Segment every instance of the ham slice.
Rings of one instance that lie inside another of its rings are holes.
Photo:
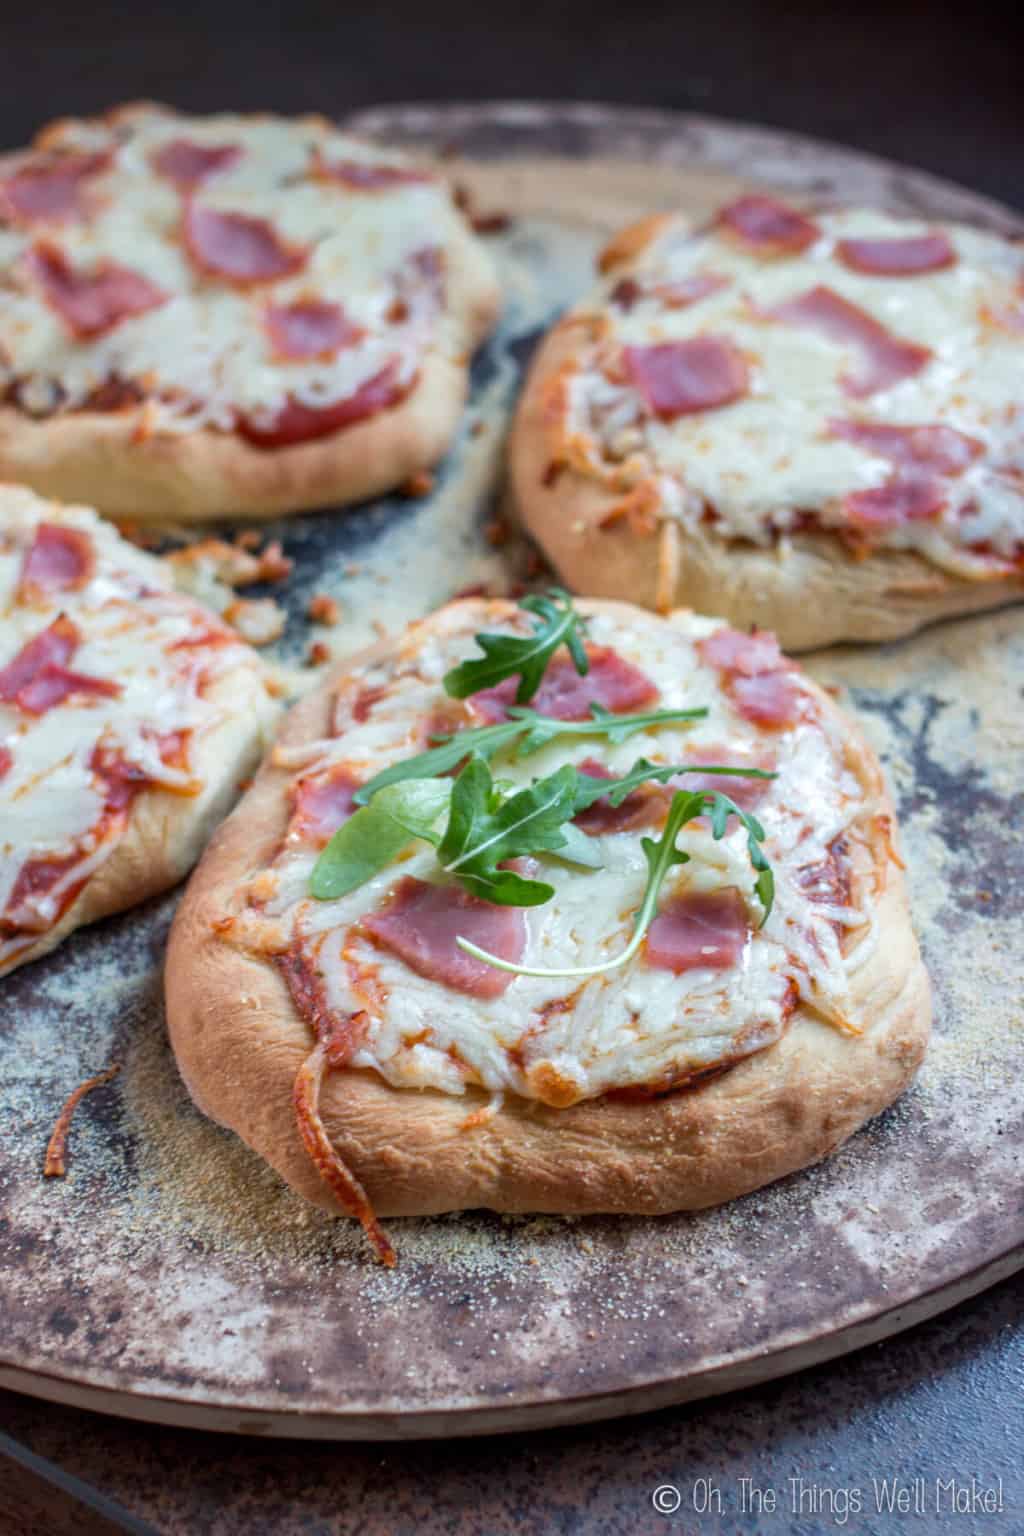
[[[740,893],[734,886],[715,892],[685,892],[668,900],[651,923],[646,939],[645,950],[648,965],[678,974],[697,969],[727,970],[736,965],[742,955],[750,930],[747,908]]]
[[[34,540],[28,551],[23,565],[18,592],[20,597],[29,601],[50,596],[58,592],[80,590],[91,577],[96,560],[90,536],[82,530],[58,524],[39,523]]]
[[[128,809],[135,797],[151,780],[142,768],[128,761],[117,747],[98,744],[90,756],[90,770],[102,781],[105,791],[105,808],[110,813],[120,813]]]
[[[299,780],[292,793],[292,809],[288,829],[289,837],[320,847],[324,846],[338,829],[353,813],[356,808],[352,800],[360,782],[349,774],[342,764],[333,766],[315,775],[309,775]]]
[[[983,442],[944,424],[928,424],[903,426],[843,419],[829,421],[828,430],[830,435],[850,442],[903,468],[932,471],[940,475],[955,476],[964,472],[984,451]]]
[[[378,943],[394,953],[419,975],[463,993],[483,999],[501,996],[514,977],[465,953],[454,942],[460,935],[508,962],[516,963],[522,958],[527,938],[526,919],[520,908],[491,905],[455,885],[433,885],[408,876],[399,881],[384,909],[363,919],[363,926]]]
[[[749,391],[749,374],[743,354],[728,340],[711,336],[698,336],[684,341],[659,343],[651,346],[626,346],[623,351],[624,364],[631,382],[652,412],[661,419],[671,420],[681,416],[723,407],[734,402]]]
[[[239,286],[267,283],[293,275],[302,270],[308,258],[308,248],[286,244],[267,220],[199,206],[191,202],[187,206],[183,222],[183,235],[186,249],[193,262],[201,271]]]
[[[71,620],[62,614],[52,624],[26,643],[18,653],[0,672],[0,702],[12,704],[26,712],[37,716],[75,696],[118,696],[120,686],[111,680],[96,678],[68,670],[67,666],[80,642],[79,632]]]
[[[393,359],[349,396],[328,406],[310,408],[291,397],[270,424],[260,425],[244,417],[237,424],[238,433],[257,447],[271,449],[318,439],[356,423],[399,403],[412,387],[415,379],[407,383],[400,382],[398,361]]]
[[[748,778],[737,775],[688,773],[670,779],[668,788],[673,791],[679,788],[688,792],[723,793],[744,811],[753,811],[771,788],[771,780]],[[736,763],[736,754],[726,747],[691,748],[687,754],[690,764],[734,764],[770,771],[774,768],[774,757],[762,754],[748,763]]]
[[[698,654],[723,675],[723,685],[737,711],[753,723],[773,729],[781,729],[795,724],[800,717],[805,696],[791,673],[792,665],[781,653],[774,635],[757,631],[749,634],[723,627],[697,643]]]
[[[236,144],[206,145],[180,138],[163,143],[152,155],[151,162],[158,174],[171,181],[183,192],[190,191],[211,177],[234,166],[242,156],[242,147]]]
[[[838,343],[854,347],[861,354],[861,368],[856,374],[840,376],[841,387],[853,397],[865,397],[919,373],[933,357],[930,349],[897,337],[871,315],[827,287],[819,285],[767,312],[767,318],[813,330]]]
[[[606,796],[583,810],[574,818],[575,824],[589,836],[607,835],[659,824],[665,818],[669,795],[661,785],[653,783],[631,791],[618,806],[613,806]],[[611,780],[614,776],[606,766],[597,759],[587,758],[577,764],[579,772],[594,778]]]
[[[435,178],[426,171],[412,167],[391,165],[350,160],[326,161],[321,158],[317,160],[316,173],[320,178],[335,182],[356,191],[379,191],[405,185],[432,182]]]
[[[0,781],[4,778],[9,771],[13,763],[13,757],[9,749],[4,746],[0,746]]]
[[[851,269],[864,274],[888,277],[905,277],[919,275],[949,268],[957,262],[956,249],[946,235],[940,232],[933,232],[926,235],[896,238],[848,239],[838,242],[836,252],[841,262]]]
[[[724,626],[697,642],[696,648],[704,661],[718,669],[736,672],[751,676],[781,669],[786,665],[775,635],[768,631],[743,632]]]
[[[926,475],[897,474],[881,486],[851,493],[843,499],[842,508],[852,523],[877,529],[888,529],[910,522],[937,518],[947,503],[947,494],[943,483],[934,477]]]
[[[801,705],[804,695],[790,675],[780,672],[749,677],[741,675],[730,678],[726,683],[726,688],[734,705],[742,715],[753,723],[772,729],[782,729],[796,724],[801,714]]]
[[[659,696],[657,688],[641,670],[607,647],[588,647],[589,671],[581,677],[568,653],[559,651],[548,665],[541,683],[529,706],[542,715],[562,720],[583,720],[590,717],[592,702],[616,713],[632,712],[655,703]],[[507,708],[515,702],[519,678],[509,678],[494,687],[474,694],[466,701],[475,714],[489,724],[507,719]]]
[[[75,338],[85,340],[103,335],[125,320],[167,303],[169,295],[139,273],[111,262],[103,262],[90,272],[84,273],[73,269],[62,251],[54,245],[39,244],[26,253],[24,259],[26,270],[41,290],[44,300],[58,315]]]
[[[108,168],[112,157],[108,151],[88,154],[69,154],[29,161],[0,181],[0,214],[16,222],[65,222],[83,217],[87,211],[83,195],[85,183]]]
[[[2,914],[4,922],[23,932],[44,932],[51,926],[52,916],[39,914],[38,904],[82,859],[81,851],[77,850],[68,855],[25,860],[11,890]],[[85,881],[80,881],[64,891],[60,910],[65,909]]]
[[[774,198],[762,195],[748,195],[733,202],[719,213],[717,223],[729,235],[738,239],[755,254],[772,257],[799,253],[815,242],[820,233],[817,225],[797,210]]]
[[[341,304],[311,300],[301,300],[288,305],[269,306],[264,313],[264,324],[275,358],[286,361],[303,361],[332,358],[343,348],[354,345],[366,332],[348,319]]]

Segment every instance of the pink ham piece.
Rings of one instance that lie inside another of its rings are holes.
[[[666,420],[728,405],[745,395],[749,387],[748,368],[740,351],[727,340],[712,336],[698,336],[684,341],[659,343],[651,346],[625,346],[622,357],[630,380],[655,416]]]
[[[79,590],[88,582],[94,569],[95,557],[91,539],[86,532],[71,527],[43,522],[38,527],[34,540],[25,557],[18,590],[20,596],[29,600],[46,597],[58,592]]]
[[[62,251],[54,245],[38,244],[25,254],[24,261],[27,271],[41,290],[44,300],[60,317],[75,339],[86,340],[105,334],[122,322],[165,304],[170,296],[141,274],[111,262],[103,262],[90,272],[84,273],[73,269]]]
[[[83,195],[85,183],[108,168],[113,157],[108,151],[89,154],[69,154],[30,161],[0,181],[0,214],[16,222],[65,222],[83,217],[88,210]]]
[[[398,361],[392,360],[363,384],[351,395],[328,406],[312,407],[290,398],[271,423],[264,425],[243,417],[237,424],[238,433],[257,448],[273,449],[318,439],[352,425],[399,403],[414,385],[415,378],[406,383],[400,382]]]
[[[829,435],[852,443],[903,468],[927,471],[946,476],[955,476],[964,472],[984,451],[983,442],[944,424],[930,424],[903,426],[840,419],[828,422]]]
[[[749,634],[723,627],[697,643],[698,654],[723,674],[723,684],[736,710],[753,723],[773,729],[780,729],[793,725],[801,717],[804,695],[791,673],[792,664],[781,654],[774,634],[756,631]]]
[[[685,892],[668,900],[651,923],[646,939],[646,959],[649,966],[678,974],[697,969],[727,970],[736,965],[742,955],[750,930],[746,906],[737,888],[730,887],[716,892]]]
[[[455,885],[433,885],[408,876],[399,881],[384,909],[363,919],[362,925],[380,944],[394,953],[419,975],[463,993],[483,999],[501,996],[514,977],[463,952],[454,941],[461,936],[512,964],[521,961],[528,933],[522,909],[491,905]]]
[[[317,161],[316,173],[320,178],[338,183],[353,190],[366,191],[386,190],[398,186],[432,182],[435,178],[428,172],[412,167],[394,166],[349,160],[326,162],[322,158]]]
[[[927,520],[938,516],[948,501],[942,481],[927,475],[897,474],[881,486],[848,494],[843,500],[842,509],[853,523],[877,529],[886,529],[910,522]]]
[[[318,774],[307,776],[299,780],[292,793],[292,809],[288,827],[288,836],[317,847],[325,846],[338,828],[355,812],[353,797],[361,781],[352,777],[342,765],[334,765]]]
[[[797,210],[776,199],[761,195],[748,195],[737,200],[719,212],[717,223],[730,235],[737,238],[756,254],[770,257],[800,253],[814,242],[820,235],[819,227]]]
[[[931,359],[931,350],[894,335],[872,316],[827,287],[819,285],[767,312],[767,318],[816,331],[834,341],[856,348],[861,353],[862,367],[857,374],[840,376],[840,383],[845,392],[855,397],[865,397],[919,373]]]
[[[933,232],[925,235],[899,238],[849,239],[839,241],[836,250],[840,261],[849,268],[863,274],[887,277],[909,277],[946,269],[957,262],[957,251],[946,235],[940,232]]]
[[[0,781],[4,778],[9,771],[13,763],[13,757],[9,749],[4,746],[0,746]]]
[[[244,152],[237,144],[206,145],[179,138],[163,144],[152,155],[151,162],[157,173],[174,183],[180,191],[189,191],[220,172],[225,171],[238,162]]]
[[[764,674],[751,677],[741,675],[730,678],[725,685],[733,704],[742,715],[753,723],[771,729],[782,729],[796,724],[801,714],[801,704],[804,696],[790,675],[781,672]]]
[[[120,692],[119,685],[107,679],[100,679],[68,670],[67,665],[80,643],[79,632],[71,620],[62,614],[51,625],[25,644],[15,657],[0,672],[0,702],[12,704],[29,714],[39,716],[74,696],[117,696]]]
[[[308,248],[289,245],[282,240],[268,221],[233,212],[224,212],[190,203],[186,208],[183,223],[183,237],[189,257],[201,271],[239,286],[267,283],[291,276],[302,270],[308,258]]]
[[[264,324],[275,358],[285,361],[303,361],[332,358],[343,348],[356,344],[364,334],[364,330],[349,320],[340,304],[310,300],[301,300],[288,305],[269,306],[264,313]]]
[[[669,797],[661,785],[655,783],[630,792],[618,806],[612,806],[606,796],[579,812],[574,819],[576,825],[589,836],[607,835],[659,824],[665,817]],[[587,758],[577,764],[579,772],[594,778],[611,780],[614,776],[606,766],[597,759]]]
[[[581,677],[568,653],[558,652],[548,666],[537,692],[528,705],[542,715],[562,720],[583,720],[590,717],[592,702],[616,713],[632,712],[654,703],[659,696],[656,687],[641,670],[607,647],[588,647],[589,671]],[[494,687],[474,694],[467,701],[476,715],[489,724],[507,719],[507,708],[515,702],[519,678],[509,678]]]
[[[772,781],[734,775],[686,772],[669,780],[669,791],[680,789],[688,792],[721,793],[727,796],[744,811],[751,811],[757,807],[771,787]],[[686,756],[691,764],[748,766],[766,771],[773,771],[775,758],[762,754],[748,763],[726,748],[712,748],[691,748]]]
[[[704,661],[720,670],[736,672],[751,676],[782,669],[787,665],[774,634],[768,631],[743,632],[724,626],[697,642],[696,648]]]

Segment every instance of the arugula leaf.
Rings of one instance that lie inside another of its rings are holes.
[[[503,799],[495,788],[486,760],[474,755],[459,775],[452,790],[449,823],[438,849],[438,859],[446,873],[453,874],[473,893],[499,905],[539,905],[551,899],[555,892],[548,883],[524,879],[513,870],[499,869],[499,864],[516,857],[565,848],[564,826],[572,817],[577,774],[570,764]]]
[[[664,783],[686,773],[696,773],[772,780],[778,775],[769,771],[729,765],[657,765],[641,757],[632,766],[625,775],[617,779],[604,779],[578,772],[578,784],[574,815],[586,809],[600,799],[606,798],[613,807],[619,806],[633,790],[645,783],[653,781]]]
[[[591,718],[579,721],[562,721],[543,716],[528,708],[509,707],[509,719],[521,722],[529,728],[517,745],[514,755],[517,760],[538,750],[557,737],[565,735],[600,735],[617,745],[631,736],[650,727],[704,718],[709,713],[706,707],[669,709],[627,714],[614,714],[595,702],[591,706]]]
[[[439,838],[433,828],[453,795],[450,782],[424,779],[386,788],[374,796],[373,804],[361,807],[334,834],[318,858],[311,875],[310,890],[315,899],[324,900],[338,899],[365,883],[392,862],[413,839],[420,838],[437,844]]]
[[[562,736],[583,735],[604,736],[617,742],[650,727],[702,719],[709,713],[706,707],[670,709],[633,714],[614,715],[594,704],[592,718],[581,721],[566,721],[540,715],[528,708],[512,708],[506,721],[434,738],[439,744],[424,752],[402,760],[381,771],[359,789],[353,797],[357,804],[364,805],[384,787],[407,780],[433,777],[448,773],[472,753],[488,759],[514,747],[514,759],[519,760]]]
[[[738,816],[748,833],[748,851],[758,877],[754,887],[763,908],[762,927],[770,912],[774,891],[772,872],[759,845],[765,834],[759,823],[724,794],[680,791],[674,794],[663,833],[657,841],[644,837],[642,846],[648,867],[648,876],[642,900],[635,916],[632,936],[623,950],[610,960],[590,966],[547,969],[523,966],[503,960],[460,936],[456,940],[459,947],[479,960],[515,974],[543,977],[586,977],[619,968],[629,962],[638,951],[656,911],[661,888],[671,868],[689,862],[689,855],[676,847],[676,838],[685,824],[710,810],[712,833],[716,839],[724,835],[730,814]]]
[[[478,632],[475,638],[484,655],[467,661],[449,671],[443,679],[446,692],[452,697],[463,698],[518,675],[516,703],[523,705],[536,693],[548,664],[556,650],[563,644],[567,646],[577,671],[582,676],[589,671],[589,662],[582,640],[583,619],[575,609],[569,594],[553,587],[547,594],[525,596],[518,605],[538,619],[529,637]]]

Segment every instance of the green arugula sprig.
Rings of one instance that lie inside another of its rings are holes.
[[[361,808],[344,822],[331,838],[314,865],[310,881],[310,893],[318,900],[338,899],[356,889],[392,863],[411,841],[418,838],[437,844],[441,839],[435,829],[441,816],[448,809],[452,788],[451,782],[426,779],[380,790],[372,804]]]
[[[754,888],[763,911],[762,926],[770,913],[774,896],[773,875],[760,846],[765,834],[759,822],[751,815],[741,810],[729,797],[719,793],[677,791],[673,797],[664,831],[657,841],[644,837],[641,844],[649,869],[642,900],[634,919],[633,934],[624,949],[610,960],[585,967],[546,968],[522,966],[494,955],[461,936],[455,941],[462,950],[482,962],[511,973],[539,977],[587,977],[622,967],[635,956],[653,919],[664,880],[673,867],[689,862],[690,856],[676,846],[676,838],[684,825],[710,811],[713,836],[718,840],[724,835],[729,817],[735,814],[747,830],[749,856],[757,877]]]
[[[522,788],[494,782],[486,759],[474,753],[455,780],[419,779],[384,787],[338,829],[318,859],[311,879],[311,892],[317,899],[339,899],[390,865],[417,838],[434,844],[440,866],[474,894],[498,905],[533,906],[549,901],[555,892],[548,883],[527,878],[501,865],[515,858],[545,854],[588,868],[601,867],[600,849],[573,822],[574,817],[602,797],[617,807],[632,790],[649,781],[664,782],[691,770],[771,779],[765,770],[699,765],[656,765],[641,757],[622,778],[607,780],[584,774],[569,763]],[[724,836],[728,817],[735,812],[747,828],[750,858],[759,876],[768,869],[758,844],[764,835],[759,823],[725,796],[696,793],[688,799],[711,805],[714,836]],[[770,906],[770,888],[756,887],[763,903]]]
[[[514,701],[523,706],[537,692],[548,664],[556,650],[566,644],[578,674],[585,676],[589,669],[589,661],[583,642],[584,620],[576,610],[569,595],[561,589],[554,588],[545,594],[528,595],[520,600],[519,607],[533,615],[537,620],[529,637],[483,632],[474,636],[484,656],[470,659],[449,671],[443,679],[445,690],[452,697],[460,699],[495,686],[511,676],[520,677]]]
[[[488,760],[510,750],[514,761],[530,755],[561,736],[598,735],[615,744],[621,744],[634,734],[649,728],[706,718],[708,708],[669,709],[630,714],[614,714],[595,703],[591,706],[591,717],[581,721],[568,721],[542,716],[532,709],[512,706],[507,721],[432,738],[440,744],[424,752],[400,761],[381,771],[360,788],[353,797],[357,804],[365,805],[384,788],[403,781],[435,777],[448,773],[473,754]]]

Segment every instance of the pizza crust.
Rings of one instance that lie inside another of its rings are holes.
[[[885,941],[874,947],[851,981],[855,1012],[871,1021],[861,1037],[842,1035],[800,1005],[780,1042],[701,1085],[642,1102],[597,1098],[560,1110],[510,1096],[471,1130],[463,1127],[468,1116],[487,1105],[487,1094],[473,1088],[459,1099],[439,1092],[395,1089],[371,1072],[335,1070],[325,1080],[319,1106],[337,1152],[365,1189],[378,1216],[424,1215],[477,1207],[509,1212],[658,1214],[719,1204],[823,1158],[906,1088],[922,1058],[930,1029],[930,989],[913,934],[901,871],[889,838],[880,831],[860,878],[883,881],[877,920]],[[294,1078],[315,1043],[273,963],[232,947],[213,931],[239,884],[273,858],[286,827],[289,772],[267,761],[243,802],[220,828],[188,887],[170,936],[165,977],[169,1033],[182,1076],[199,1109],[237,1133],[309,1201],[338,1214],[341,1209],[317,1175],[299,1138],[292,1102]],[[352,667],[388,654],[385,646],[351,659],[287,718],[279,742],[289,748],[325,734],[333,691]],[[844,723],[848,762],[880,817],[893,815],[876,759],[853,725]],[[624,604],[587,603],[584,610],[630,612]],[[826,694],[814,689],[822,709],[838,713]]]
[[[204,786],[198,795],[188,796],[150,785],[135,798],[126,826],[114,850],[89,880],[58,921],[31,946],[19,952],[8,969],[13,969],[52,951],[74,930],[138,904],[177,885],[198,860],[212,832],[237,799],[244,782],[260,761],[278,711],[268,692],[262,665],[254,654],[252,661],[224,673],[207,691],[206,696],[222,713],[222,719],[193,743],[191,761]]]
[[[467,395],[469,362],[473,352],[492,330],[501,308],[501,291],[491,257],[467,225],[444,244],[446,297],[432,343],[424,350],[414,388],[395,405],[322,438],[278,448],[257,448],[239,434],[205,428],[179,433],[147,431],[146,403],[115,411],[80,410],[38,419],[12,406],[0,406],[0,480],[15,481],[53,499],[84,502],[105,515],[138,523],[195,523],[228,517],[264,519],[324,506],[352,503],[385,493],[440,460],[451,445]],[[154,108],[140,102],[112,110],[102,120],[117,125]],[[35,140],[40,148],[61,143],[63,121],[46,126]],[[318,128],[331,126],[321,117],[298,119]]]
[[[690,531],[666,519],[650,531],[641,531],[623,516],[606,521],[624,496],[569,465],[547,484],[549,467],[560,458],[563,440],[547,406],[551,392],[579,350],[580,326],[568,319],[548,334],[533,363],[511,428],[508,451],[510,512],[535,539],[569,588],[605,598],[625,598],[663,613],[680,606],[723,617],[739,628],[759,627],[774,631],[785,648],[800,651],[845,641],[883,641],[901,638],[938,619],[989,609],[1024,598],[1024,576],[985,581],[959,578],[911,551],[880,550],[858,560],[831,533],[794,533],[773,549],[722,540],[710,531]]]

